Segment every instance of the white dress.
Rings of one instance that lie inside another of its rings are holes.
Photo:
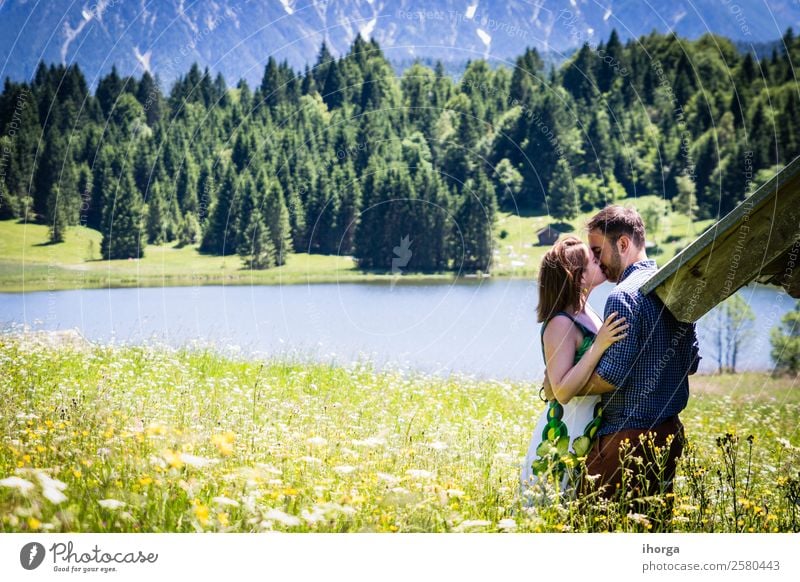
[[[532,435],[526,456],[521,471],[521,492],[524,504],[545,503],[555,493],[554,488],[545,486],[533,472],[532,465],[539,457],[537,450],[545,438],[545,432],[548,428],[549,419],[548,414],[551,409],[549,402],[545,409],[540,416]],[[600,395],[580,396],[572,398],[563,408],[563,414],[560,420],[565,424],[569,439],[569,452],[574,452],[579,456],[586,454],[581,450],[576,451],[574,445],[576,439],[583,436],[587,427],[595,419],[595,407],[600,401]],[[566,493],[570,488],[570,476],[567,472],[563,477],[560,484],[561,493]]]
[[[531,467],[536,461],[540,469],[544,466],[553,467],[553,459],[560,460],[585,456],[595,437],[601,421],[602,413],[599,395],[575,396],[565,406],[551,400],[540,416],[533,432],[524,462],[521,468],[520,482],[523,505],[546,504],[562,494],[574,494],[573,484],[574,472],[561,465],[562,471],[551,471],[551,479],[541,479]],[[574,363],[577,363],[594,340],[595,332],[584,325],[569,314],[560,312],[570,318],[581,331],[585,340],[576,354]],[[546,457],[549,451],[550,464],[541,460],[543,451]],[[560,473],[563,474],[556,488],[555,481]],[[551,448],[543,445],[544,440],[552,443]],[[560,440],[560,448],[555,444]],[[546,323],[542,328],[543,336]]]

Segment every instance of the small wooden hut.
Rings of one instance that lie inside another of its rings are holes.
[[[537,238],[538,236],[539,245],[553,245],[557,241],[559,237],[562,233],[549,225],[540,229],[536,232]]]

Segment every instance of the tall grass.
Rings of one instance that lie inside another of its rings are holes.
[[[529,507],[519,490],[519,466],[541,406],[533,384],[422,376],[401,370],[376,372],[368,363],[344,367],[284,360],[264,362],[238,360],[206,350],[178,350],[156,345],[133,347],[55,347],[14,334],[0,337],[0,531],[107,532],[266,531],[365,532],[542,531],[653,531],[649,512],[632,510],[628,501],[603,501],[593,493],[577,500],[566,496]],[[767,387],[762,398],[742,409],[730,394],[694,395],[682,418],[691,442],[679,468],[674,500],[650,499],[651,503],[672,507],[664,528],[677,531],[797,531],[800,523],[797,427],[798,400],[777,400]]]

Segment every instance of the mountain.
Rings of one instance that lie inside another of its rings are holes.
[[[193,61],[223,74],[231,83],[243,77],[252,83],[260,81],[267,58],[272,55],[299,69],[314,62],[323,39],[335,55],[344,53],[357,35],[375,38],[393,63],[409,63],[415,58],[440,59],[452,65],[483,57],[495,63],[510,62],[528,46],[533,46],[557,62],[585,41],[595,44],[606,39],[613,28],[624,39],[637,38],[654,30],[695,38],[709,31],[749,45],[780,39],[787,27],[800,23],[800,3],[785,0],[735,0],[673,0],[669,2],[645,2],[641,0],[299,0],[0,0],[0,77],[31,78],[38,62],[78,62],[92,85],[115,64],[122,74],[150,71],[168,83],[187,71]]]

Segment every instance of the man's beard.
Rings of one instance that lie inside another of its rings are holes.
[[[621,256],[615,244],[612,249],[612,255],[610,264],[603,270],[609,282],[618,282],[622,272],[622,265]]]

